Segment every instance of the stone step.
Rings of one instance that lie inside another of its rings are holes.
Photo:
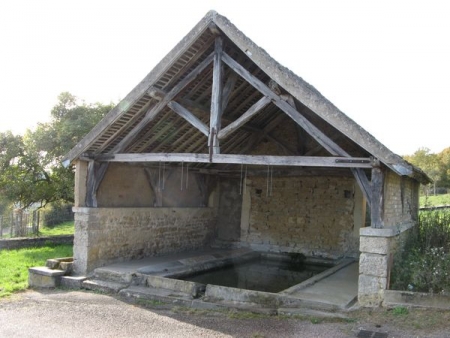
[[[117,293],[121,290],[128,287],[129,284],[102,280],[98,279],[90,279],[82,282],[82,287],[86,289],[99,291],[107,293]]]

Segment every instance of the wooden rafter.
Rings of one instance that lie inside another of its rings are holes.
[[[133,130],[122,139],[120,143],[113,148],[112,153],[116,153],[121,151],[126,148],[139,133],[144,129],[146,125],[156,117],[159,112],[164,109],[169,102],[174,99],[176,95],[190,83],[197,78],[206,67],[212,62],[214,57],[214,53],[212,53],[204,60],[190,73],[182,80],[170,91],[168,92],[162,100],[148,111],[145,116],[136,126]]]

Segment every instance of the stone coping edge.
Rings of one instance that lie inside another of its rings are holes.
[[[360,231],[360,236],[373,237],[394,237],[411,228],[415,226],[415,222],[408,222],[410,223],[405,223],[397,225],[391,227],[381,228],[373,228],[369,227],[361,228]]]
[[[344,259],[338,264],[304,281],[278,293],[288,295],[301,290],[312,285],[329,276],[333,274],[356,261],[355,259],[348,259]]]

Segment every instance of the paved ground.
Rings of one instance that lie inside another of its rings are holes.
[[[384,310],[378,315],[371,313],[357,313],[362,318],[347,322],[321,322],[317,319],[289,319],[277,317],[257,317],[244,313],[194,311],[187,309],[148,303],[146,307],[130,304],[111,296],[89,292],[56,290],[39,292],[31,291],[19,294],[7,299],[0,299],[0,337],[148,337],[309,337],[356,337],[361,329],[387,333],[389,338],[394,337],[449,337],[450,328],[439,322],[436,328],[427,327],[425,331],[414,329],[409,322],[399,328],[392,327],[392,323],[381,323],[388,313]],[[407,321],[412,320],[416,323],[417,317],[405,317]],[[448,317],[441,317],[437,320],[448,320]]]

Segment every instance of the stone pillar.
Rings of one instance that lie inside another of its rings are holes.
[[[384,291],[388,288],[392,258],[395,252],[398,247],[399,239],[405,235],[414,225],[414,223],[407,223],[387,228],[379,229],[368,227],[360,229],[360,248],[359,273],[358,300],[359,304],[363,306],[380,306],[384,299]]]
[[[86,275],[93,269],[92,264],[98,260],[98,252],[96,252],[96,246],[93,242],[92,233],[92,229],[98,223],[96,211],[89,208],[75,207],[73,208],[74,214],[74,220],[75,230],[73,250],[73,275]]]

